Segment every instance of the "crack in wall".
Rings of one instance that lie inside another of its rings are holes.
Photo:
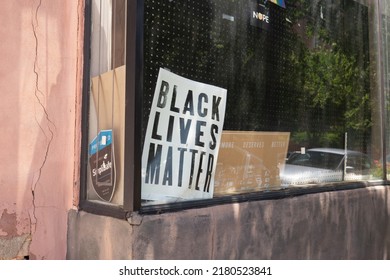
[[[42,4],[42,0],[39,1],[36,7],[32,6],[31,22],[32,30],[35,42],[35,55],[33,67],[33,70],[35,78],[35,84],[34,95],[39,107],[42,111],[44,116],[42,120],[46,122],[47,132],[38,120],[35,113],[35,120],[40,130],[45,137],[47,144],[44,153],[44,158],[37,171],[35,171],[33,176],[31,188],[32,198],[32,205],[33,207],[32,212],[30,215],[30,231],[31,237],[36,231],[37,220],[36,211],[37,207],[36,202],[36,192],[42,173],[42,171],[46,163],[50,149],[54,136],[54,131],[56,130],[56,126],[50,118],[47,109],[44,104],[44,100],[45,96],[44,92],[40,88],[40,77],[39,73],[38,60],[39,42],[38,37],[37,30],[39,26],[38,21],[38,13],[40,8]]]

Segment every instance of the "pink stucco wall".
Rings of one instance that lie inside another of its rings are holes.
[[[0,1],[0,33],[2,42],[0,44],[0,121],[1,125],[0,152],[0,258],[19,258],[27,254],[30,259],[64,259],[66,254],[67,215],[77,197],[72,197],[77,186],[77,168],[79,156],[79,122],[77,118],[80,114],[82,37],[83,1],[43,0]]]

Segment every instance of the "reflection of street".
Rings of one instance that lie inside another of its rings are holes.
[[[345,149],[325,148],[318,148],[316,149],[310,149],[303,153],[297,153],[292,157],[287,160],[284,170],[281,171],[281,183],[282,187],[297,186],[312,184],[328,183],[346,181],[356,181],[367,180],[371,178],[370,171],[371,167],[371,163],[369,158],[366,154],[356,151],[347,150],[347,156]]]

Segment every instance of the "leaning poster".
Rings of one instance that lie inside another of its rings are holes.
[[[188,79],[164,69],[160,68],[150,112],[144,143],[142,157],[142,199],[147,200],[172,201],[184,199],[204,199],[213,197],[214,187],[214,178],[223,126],[225,111],[227,90],[222,88]]]

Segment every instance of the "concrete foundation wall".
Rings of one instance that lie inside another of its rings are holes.
[[[387,187],[369,187],[371,188],[306,195],[287,199],[251,202],[218,206],[157,215],[135,216],[132,225],[127,221],[80,212],[71,211],[69,215],[68,238],[68,251],[67,258],[72,259],[279,259],[390,259],[390,193]]]

